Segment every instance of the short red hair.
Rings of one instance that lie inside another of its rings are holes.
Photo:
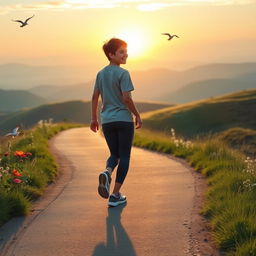
[[[118,49],[122,46],[127,47],[127,43],[124,41],[120,39],[116,38],[113,38],[111,39],[105,43],[104,42],[103,49],[103,50],[105,54],[108,59],[109,60],[110,60],[109,53],[115,54]]]

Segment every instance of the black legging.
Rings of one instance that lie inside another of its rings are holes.
[[[117,121],[119,122],[114,122],[103,124],[102,127],[105,138],[111,154],[107,161],[107,166],[113,169],[118,165],[116,177],[116,182],[123,183],[126,176],[129,168],[130,156],[132,144],[134,133],[134,126],[133,122],[127,122]]]

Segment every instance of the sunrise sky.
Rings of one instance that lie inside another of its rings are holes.
[[[40,0],[28,0],[20,1],[12,0],[0,1],[0,29],[1,33],[0,64],[11,62],[39,65],[83,65],[96,70],[107,62],[101,49],[103,42],[112,37],[119,37],[125,40],[130,44],[127,68],[144,69],[155,67],[164,67],[172,69],[181,69],[195,65],[216,62],[240,62],[256,60],[256,0],[162,0],[158,1],[144,0],[55,0],[48,1]],[[19,19],[24,20],[35,13],[35,17],[29,21],[29,25],[20,29],[19,24],[11,21],[13,19]],[[176,38],[168,42],[166,37],[160,34],[164,31],[179,35],[180,39]]]

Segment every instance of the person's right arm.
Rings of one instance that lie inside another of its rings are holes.
[[[140,115],[133,101],[131,96],[131,92],[129,91],[127,92],[122,92],[122,94],[123,100],[125,104],[128,108],[134,115],[135,117],[135,121],[136,129],[138,129],[142,127],[142,121],[140,117]]]
[[[91,121],[90,128],[93,132],[97,132],[97,131],[99,128],[99,124],[97,115],[98,103],[99,98],[100,94],[100,91],[98,89],[94,89],[91,102]]]

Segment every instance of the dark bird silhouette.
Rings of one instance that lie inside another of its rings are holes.
[[[167,41],[168,40],[170,40],[174,38],[175,37],[179,38],[180,37],[176,35],[172,35],[169,33],[162,33],[162,35],[167,35],[168,37]]]
[[[34,17],[36,15],[34,15],[28,18],[24,21],[18,20],[12,20],[12,21],[21,23],[21,26],[19,27],[23,27],[29,24],[27,23],[30,19]]]

